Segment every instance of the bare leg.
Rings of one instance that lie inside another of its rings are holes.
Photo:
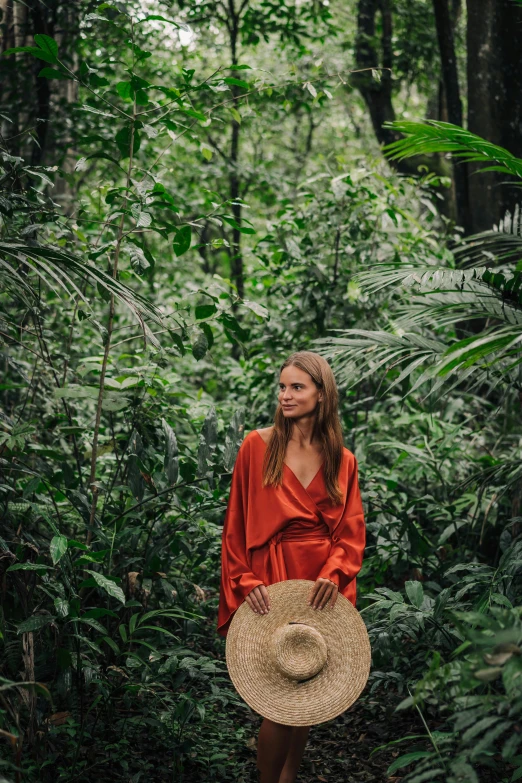
[[[291,727],[276,723],[265,718],[260,729],[257,746],[257,764],[260,775],[260,783],[294,783],[308,737],[309,727]]]
[[[284,766],[279,779],[278,783],[295,783],[297,775],[308,738],[310,727],[293,727],[293,734],[290,746]]]
[[[260,783],[279,783],[280,774],[285,764],[293,732],[293,727],[279,724],[264,718],[258,735],[257,752],[257,766],[260,773]]]

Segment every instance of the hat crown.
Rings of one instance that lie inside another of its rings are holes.
[[[328,652],[326,641],[319,630],[303,622],[294,621],[281,626],[274,632],[272,640],[272,655],[275,667],[285,676],[293,680],[302,681],[312,678],[322,670],[327,660]]]

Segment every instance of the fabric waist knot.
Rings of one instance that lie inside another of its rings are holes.
[[[290,525],[272,536],[268,541],[267,554],[267,571],[271,576],[271,583],[283,581],[288,578],[282,543],[289,541],[307,541],[331,539],[329,528],[325,523],[311,527],[305,527],[301,524]]]

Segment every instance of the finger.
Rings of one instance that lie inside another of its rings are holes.
[[[269,594],[267,589],[265,585],[260,585],[259,588],[259,592],[260,590],[267,611],[269,611],[271,607]]]
[[[261,609],[261,613],[266,614],[268,611],[268,606],[266,605],[264,597],[261,588],[265,586],[261,585],[255,588],[255,594],[258,601]]]
[[[336,586],[330,583],[327,587],[327,589],[321,598],[320,607],[319,607],[321,610],[325,608],[329,601],[331,597],[335,587]]]
[[[256,612],[261,614],[263,613],[263,609],[257,595],[257,588],[254,588],[249,595],[251,596]]]
[[[313,602],[320,586],[320,582],[316,581],[310,591],[308,599],[308,603],[310,606]]]
[[[332,610],[336,602],[338,593],[338,590],[337,585],[334,590],[331,598],[329,604],[329,608]]]
[[[253,612],[257,613],[257,611],[254,607],[252,600],[250,597],[250,595],[245,596],[245,600]]]
[[[328,582],[320,582],[319,585],[316,596],[313,602],[313,608],[316,609],[318,608],[321,602],[323,596],[328,587]]]

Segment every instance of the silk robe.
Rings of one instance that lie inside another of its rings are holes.
[[[262,466],[267,445],[257,430],[253,430],[245,438],[239,450],[232,476],[231,488],[222,535],[222,566],[217,631],[225,637],[233,614],[251,590],[261,584],[267,585],[288,579],[309,579],[314,581],[321,576],[333,581],[343,595],[356,605],[356,576],[361,568],[366,539],[365,523],[359,486],[357,460],[352,452],[343,447],[343,459],[338,479],[343,497],[342,504],[333,505],[327,495],[322,466],[306,489],[287,464],[283,468],[283,481],[280,487],[262,486]]]

